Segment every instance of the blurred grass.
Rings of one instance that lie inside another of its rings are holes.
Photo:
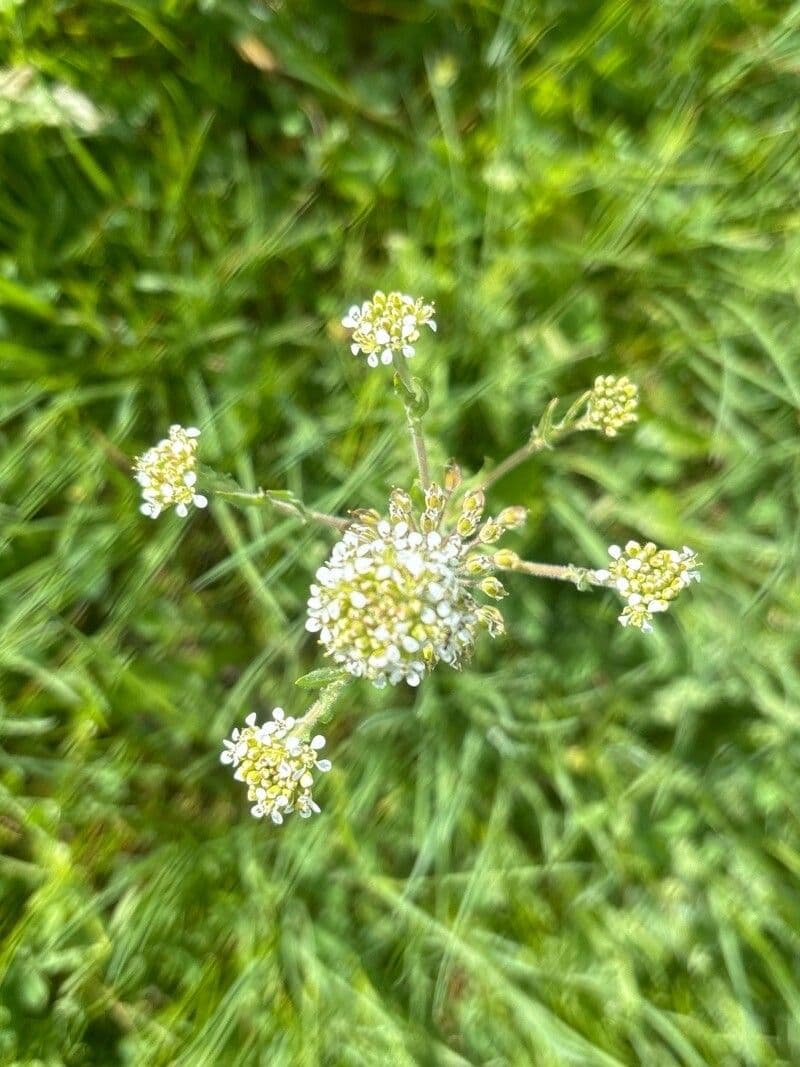
[[[24,1065],[630,1065],[796,1065],[800,1060],[798,437],[800,5],[746,1],[404,0],[257,2],[10,0],[0,6],[4,75],[0,87],[0,1062]],[[381,285],[435,298],[441,330],[414,367],[431,385],[435,461],[457,455],[471,471],[517,447],[551,395],[574,396],[598,372],[625,371],[641,384],[645,410],[637,432],[613,444],[588,435],[512,474],[492,493],[497,502],[528,504],[533,519],[516,545],[531,559],[601,563],[607,543],[633,535],[700,551],[705,579],[647,639],[616,626],[614,599],[515,578],[507,640],[483,644],[469,673],[437,672],[418,695],[357,686],[328,732],[333,763],[318,819],[272,831],[250,820],[241,792],[216,762],[220,738],[250,710],[303,704],[292,680],[319,661],[301,626],[308,576],[329,545],[321,532],[217,503],[189,523],[141,520],[126,461],[179,420],[203,426],[205,459],[249,484],[283,485],[330,509],[382,504],[389,484],[411,478],[410,454],[384,377],[350,358],[338,320],[344,307]]]

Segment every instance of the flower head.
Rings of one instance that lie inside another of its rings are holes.
[[[648,632],[652,630],[651,620],[654,614],[666,611],[671,601],[691,582],[700,580],[697,555],[685,545],[682,550],[659,550],[651,541],[643,545],[630,540],[622,550],[617,544],[609,547],[610,562],[608,569],[594,571],[594,578],[616,588],[627,604],[618,620],[624,626],[633,626]]]
[[[476,600],[477,593],[500,600],[507,591],[493,574],[494,562],[484,549],[498,540],[504,532],[525,520],[525,509],[508,509],[495,519],[482,520],[484,501],[480,490],[467,493],[456,513],[445,519],[451,492],[433,483],[425,493],[425,507],[417,511],[408,492],[397,488],[391,493],[388,518],[367,514],[344,534],[311,585],[306,629],[317,634],[328,655],[354,675],[369,678],[378,687],[403,681],[414,687],[440,660],[458,669],[471,654],[478,633],[483,627],[493,636],[503,632],[503,620],[498,610]]]
[[[415,353],[415,345],[420,335],[420,328],[425,325],[435,332],[434,305],[424,303],[423,299],[396,292],[385,294],[381,291],[376,291],[372,299],[364,302],[361,306],[353,305],[342,321],[342,325],[353,331],[351,349],[354,355],[365,354],[369,365],[375,367],[378,363],[391,364],[395,351],[410,359]]]
[[[282,823],[285,816],[296,810],[303,819],[321,811],[311,795],[314,769],[323,772],[330,770],[330,760],[317,758],[319,753],[326,741],[320,734],[305,742],[297,735],[295,718],[287,717],[281,708],[274,708],[271,721],[258,726],[255,713],[250,714],[243,729],[234,728],[230,739],[225,740],[220,760],[235,767],[234,778],[247,784],[252,815],[259,818],[268,816],[276,825]]]
[[[638,388],[628,377],[602,376],[596,378],[588,400],[586,419],[588,426],[601,432],[610,437],[616,436],[619,430],[631,423],[637,421]]]
[[[188,515],[188,505],[193,504],[199,508],[205,508],[208,502],[205,496],[196,492],[194,488],[197,482],[196,463],[197,448],[200,431],[194,427],[184,428],[179,425],[172,425],[169,430],[169,436],[135,459],[134,473],[136,480],[142,488],[143,503],[140,508],[142,513],[155,519],[163,511],[172,506],[181,517]]]

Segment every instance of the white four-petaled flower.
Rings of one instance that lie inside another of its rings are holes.
[[[328,772],[332,766],[329,760],[317,758],[325,743],[324,736],[317,734],[309,741],[293,732],[297,727],[296,720],[278,707],[273,710],[271,719],[259,726],[255,712],[247,716],[244,729],[234,728],[230,738],[224,741],[220,761],[234,767],[234,778],[247,784],[252,816],[258,818],[269,817],[274,824],[281,824],[285,816],[295,811],[304,819],[321,810],[310,793],[314,782],[313,770]]]
[[[169,507],[174,507],[178,516],[187,517],[189,505],[204,509],[208,502],[207,497],[196,491],[197,475],[197,450],[200,431],[194,427],[184,428],[177,424],[170,427],[169,436],[135,459],[134,477],[142,489],[143,502],[140,508],[142,513],[154,519]]]
[[[424,511],[415,512],[409,493],[395,488],[389,503],[389,518],[355,523],[334,547],[327,562],[318,570],[310,590],[306,628],[316,634],[327,655],[355,676],[368,678],[378,687],[403,681],[414,687],[440,661],[457,668],[470,657],[478,631],[483,627],[493,636],[503,632],[503,618],[496,607],[478,603],[477,592],[498,600],[507,592],[493,573],[494,561],[484,550],[525,519],[525,508],[508,508],[496,518],[482,522],[484,495],[477,490],[467,494],[450,522],[443,521],[450,493],[435,483],[426,490]]]
[[[425,325],[435,332],[434,305],[425,303],[423,299],[396,292],[385,294],[381,291],[376,291],[371,300],[364,301],[362,305],[353,305],[342,320],[342,325],[352,331],[351,352],[355,355],[365,355],[369,366],[392,363],[395,352],[410,358],[416,353],[415,345],[419,338],[421,326]]]
[[[681,550],[659,550],[652,541],[642,545],[635,541],[629,541],[623,550],[619,545],[611,545],[608,550],[611,560],[608,568],[595,570],[592,575],[599,582],[615,589],[627,603],[618,619],[623,626],[634,626],[646,632],[652,631],[652,616],[667,610],[670,604],[687,585],[700,580],[699,563],[696,553],[686,546]]]

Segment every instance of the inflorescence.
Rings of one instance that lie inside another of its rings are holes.
[[[635,541],[629,541],[623,550],[617,545],[610,546],[608,551],[611,558],[608,568],[594,571],[594,578],[615,588],[627,603],[618,620],[624,626],[633,626],[647,632],[652,631],[652,615],[665,611],[682,590],[694,581],[700,581],[699,564],[696,554],[685,545],[682,550],[659,550],[654,543],[648,542],[643,546]]]
[[[369,366],[392,363],[394,353],[399,353],[408,358],[414,356],[416,343],[420,336],[420,328],[425,325],[435,332],[434,305],[425,303],[423,299],[396,292],[385,294],[381,291],[376,291],[372,299],[364,302],[361,306],[353,305],[341,324],[352,331],[351,351],[354,355],[365,354]]]
[[[499,609],[476,601],[477,592],[499,601],[507,592],[495,575],[493,558],[486,551],[507,531],[524,523],[525,508],[507,508],[496,517],[483,520],[484,496],[479,490],[467,493],[451,524],[445,518],[451,492],[435,483],[426,490],[423,511],[416,513],[409,493],[397,488],[391,493],[388,519],[372,513],[354,524],[334,547],[328,560],[316,573],[316,582],[311,585],[306,628],[316,634],[327,655],[353,675],[368,678],[378,687],[403,681],[414,687],[440,661],[458,669],[471,655],[479,629],[485,628],[492,637],[503,632],[504,624]]]
[[[558,399],[552,399],[528,443],[506,458],[479,488],[464,489],[459,468],[450,463],[442,483],[430,482],[426,446],[420,422],[424,389],[408,373],[400,357],[412,357],[423,325],[435,332],[434,305],[401,293],[376,291],[371,300],[351,307],[341,324],[352,332],[351,352],[365,356],[368,365],[396,364],[395,389],[402,388],[423,499],[416,503],[409,492],[399,487],[391,492],[385,517],[371,509],[352,512],[352,521],[308,509],[290,494],[263,490],[251,492],[214,481],[215,492],[235,501],[274,506],[278,511],[344,531],[310,586],[306,624],[336,667],[312,673],[325,678],[319,698],[299,721],[275,707],[270,720],[258,726],[254,712],[225,742],[220,761],[233,767],[235,779],[245,782],[253,816],[279,824],[293,811],[306,818],[320,810],[311,793],[316,771],[329,771],[330,760],[317,758],[326,741],[320,734],[309,737],[313,723],[326,717],[348,674],[370,680],[377,687],[404,682],[415,688],[441,661],[458,670],[470,658],[481,630],[496,638],[505,631],[500,609],[479,599],[501,600],[507,593],[496,572],[506,570],[615,589],[625,602],[619,623],[650,632],[654,614],[664,612],[685,586],[700,579],[697,556],[691,549],[659,550],[652,542],[610,546],[607,569],[527,562],[509,548],[494,548],[503,535],[526,522],[526,508],[506,507],[495,517],[484,517],[485,491],[501,476],[572,430],[596,430],[610,437],[637,420],[638,387],[626,377],[597,376],[592,389],[573,404],[559,424],[552,423]],[[173,425],[164,439],[136,459],[133,473],[143,492],[142,512],[154,519],[170,507],[185,518],[191,505],[205,509],[208,498],[196,491],[199,429]]]
[[[325,738],[317,734],[308,742],[297,735],[298,726],[294,718],[286,716],[282,708],[275,708],[272,713],[272,720],[257,726],[255,713],[250,714],[243,729],[234,728],[230,739],[225,740],[220,760],[235,767],[234,777],[248,786],[248,801],[254,802],[250,812],[257,818],[269,817],[276,824],[282,823],[285,816],[295,811],[304,819],[321,810],[310,794],[314,779],[312,771],[327,772],[331,767],[330,760],[318,758],[318,753],[325,745]]]
[[[189,504],[204,509],[208,504],[207,497],[195,491],[197,479],[196,456],[200,431],[194,427],[184,428],[177,424],[170,427],[168,438],[163,439],[136,459],[134,468],[136,480],[142,488],[143,503],[140,508],[142,513],[154,519],[163,511],[173,506],[180,517],[187,517]]]
[[[588,400],[585,422],[588,427],[599,431],[610,437],[616,436],[619,430],[632,423],[637,421],[638,395],[638,388],[628,377],[604,376],[600,375],[596,378]]]

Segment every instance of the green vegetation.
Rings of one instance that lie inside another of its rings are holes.
[[[0,1062],[27,1066],[408,1065],[726,1067],[800,1064],[800,589],[798,585],[800,190],[800,7],[775,0],[271,0],[2,0],[0,13],[0,511]],[[642,421],[613,442],[585,433],[520,467],[492,489],[492,504],[525,503],[532,518],[509,542],[528,559],[604,566],[607,544],[632,537],[699,551],[704,578],[647,636],[620,628],[615,596],[509,574],[508,637],[482,641],[469,671],[438,670],[418,691],[352,686],[326,730],[333,769],[316,791],[323,815],[273,828],[250,818],[242,788],[218,762],[221,740],[248,712],[308,705],[293,680],[322,662],[303,624],[308,582],[332,542],[323,529],[218,501],[190,518],[143,519],[129,461],[177,422],[203,427],[203,459],[250,487],[288,488],[324,511],[384,505],[388,489],[415,471],[401,411],[386,374],[350,356],[341,314],[379,286],[435,299],[440,332],[421,345],[412,369],[430,385],[432,462],[456,455],[470,473],[518,448],[553,394],[570,401],[600,373],[628,374],[642,389]]]

